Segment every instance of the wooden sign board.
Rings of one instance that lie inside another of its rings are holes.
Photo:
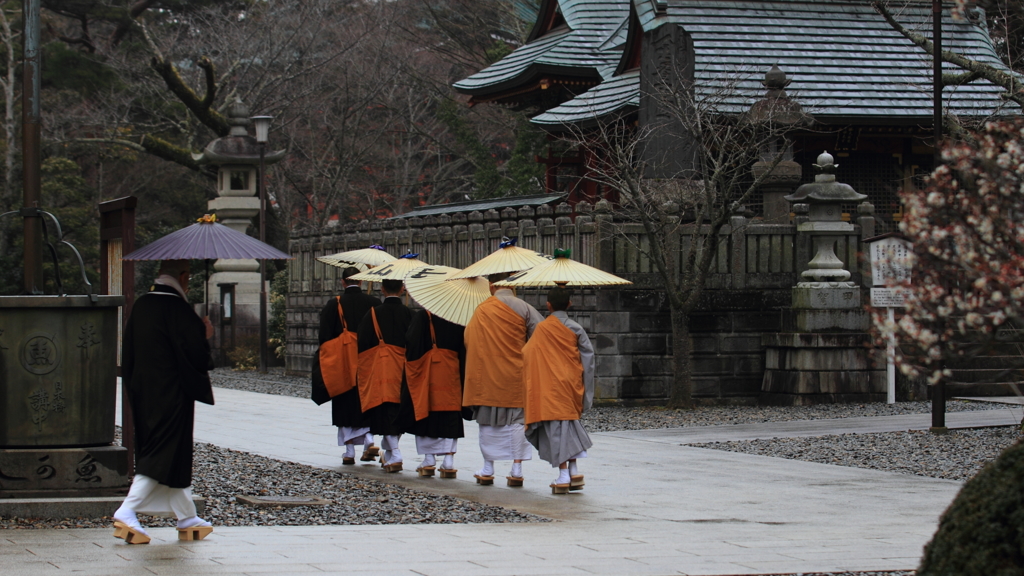
[[[873,287],[871,290],[871,306],[877,308],[901,308],[906,306],[905,290],[899,288]]]
[[[904,239],[893,237],[885,237],[870,243],[870,252],[873,286],[891,286],[909,283],[911,279],[911,268],[912,244]]]

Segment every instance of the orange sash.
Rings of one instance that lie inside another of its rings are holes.
[[[540,323],[523,349],[523,356],[526,396],[525,421],[527,425],[537,422],[560,420],[578,420],[582,412],[584,389],[583,368],[577,343],[577,335],[554,316],[550,316]]]
[[[363,413],[386,402],[400,403],[401,385],[405,362],[405,348],[394,345],[386,344],[379,327],[374,308],[371,312],[372,322],[379,342],[376,347],[358,353],[358,363],[357,382]]]
[[[414,409],[415,419],[419,421],[427,417],[431,412],[450,411],[457,411],[461,409],[462,391],[458,353],[453,350],[437,348],[436,337],[432,317],[428,311],[427,320],[430,329],[432,348],[420,358],[406,363],[406,379]]]
[[[356,333],[348,331],[343,310],[340,301],[340,296],[337,296],[338,312],[342,325],[342,331],[339,336],[326,342],[320,346],[319,353],[320,366],[324,384],[330,397],[335,397],[351,390],[356,384],[356,378],[358,362],[358,338]]]
[[[526,321],[511,308],[495,296],[491,296],[479,305],[465,330],[466,366],[463,406],[484,406],[518,408],[524,407],[524,393],[522,377],[522,348],[526,340]]]

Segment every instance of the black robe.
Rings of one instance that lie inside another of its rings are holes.
[[[362,412],[357,387],[331,399],[332,425],[340,427],[359,428],[369,426]],[[349,286],[340,297],[348,331],[356,333],[361,321],[371,308],[380,305],[380,299],[364,293],[359,286]],[[339,336],[342,330],[342,323],[338,313],[338,304],[336,298],[331,298],[325,304],[320,314],[320,319],[318,340],[320,345]]]
[[[412,311],[404,305],[399,297],[387,297],[382,304],[374,308],[379,326],[385,343],[405,348],[406,344],[405,336],[412,319]],[[400,403],[386,402],[363,413],[368,420],[371,433],[378,435],[400,435],[401,431],[396,422]],[[358,333],[359,352],[361,353],[377,346],[379,342],[374,328],[371,314],[367,313],[360,323]]]
[[[187,488],[192,484],[194,401],[213,404],[213,396],[208,371],[212,366],[209,344],[205,336],[205,325],[189,304],[172,287],[156,285],[151,292],[144,295],[135,302],[123,335],[122,364],[122,382],[131,406],[135,435],[135,471],[171,488]]]
[[[464,381],[465,365],[464,327],[445,320],[435,315],[428,315],[425,310],[420,310],[415,313],[406,337],[406,361],[418,360],[432,348],[430,329],[428,318],[432,319],[438,348],[456,351],[459,357],[460,375]],[[464,438],[463,414],[461,410],[432,412],[424,419],[416,421],[414,408],[407,384],[403,381],[402,392],[402,400],[398,417],[398,422],[402,432],[430,438]]]

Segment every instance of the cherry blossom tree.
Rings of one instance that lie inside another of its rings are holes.
[[[897,322],[887,320],[883,312],[874,314],[875,327],[880,340],[894,336],[900,343],[895,360],[905,375],[926,378],[929,384],[936,384],[952,375],[950,366],[963,359],[986,353],[995,347],[1022,341],[1017,329],[1024,327],[1024,121],[990,121],[969,140],[947,144],[943,151],[943,163],[929,176],[926,187],[901,192],[906,214],[899,228],[914,243],[912,281],[904,287],[907,298],[905,313]]]

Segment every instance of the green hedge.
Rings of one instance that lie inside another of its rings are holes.
[[[926,546],[922,562],[917,572],[918,576],[1009,576],[1024,575],[1024,443],[1017,442],[965,484],[959,494],[943,515],[935,536]]]

